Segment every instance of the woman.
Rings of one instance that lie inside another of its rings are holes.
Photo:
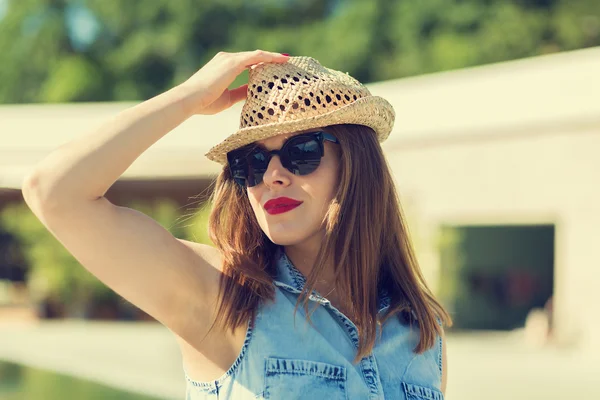
[[[188,384],[188,398],[358,399],[363,398],[410,399],[442,399],[447,375],[442,324],[450,325],[450,318],[428,290],[416,262],[390,173],[379,143],[391,133],[395,112],[386,100],[371,95],[365,87],[349,75],[323,67],[313,58],[258,51],[237,53],[220,53],[183,84],[119,114],[93,134],[62,146],[42,161],[23,183],[25,201],[45,225],[84,266],[108,286],[172,330],[180,345]],[[246,99],[240,120],[240,130],[209,150],[206,157],[224,165],[216,183],[209,228],[216,248],[175,238],[150,218],[136,211],[111,204],[103,195],[139,155],[168,132],[194,114],[214,114]],[[249,83],[233,90],[226,89],[243,70],[249,67]]]

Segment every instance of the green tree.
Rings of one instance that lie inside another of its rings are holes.
[[[6,232],[17,238],[29,269],[27,276],[27,283],[33,300],[37,302],[50,297],[57,299],[67,306],[67,312],[71,315],[83,315],[91,302],[117,300],[121,298],[86,270],[44,226],[25,204],[17,204],[6,207],[0,214],[0,224]],[[187,213],[174,202],[168,199],[158,199],[150,202],[132,201],[126,205],[150,216],[176,237],[209,244],[207,229],[208,212],[210,211],[207,204],[200,206],[197,210]]]
[[[8,0],[6,12],[0,23],[0,102],[5,103],[78,101],[88,101],[96,99],[108,99],[103,90],[103,81],[102,68],[88,55],[78,52],[74,47],[66,22],[67,12],[70,2],[66,0]]]
[[[59,298],[67,307],[69,313],[82,314],[88,302],[95,297],[106,297],[109,289],[100,282],[79,264],[75,258],[54,237],[31,212],[25,204],[15,204],[4,209],[0,215],[0,223],[5,231],[13,235],[20,243],[26,262],[29,266],[28,278],[28,286],[34,301],[38,302],[49,297]]]
[[[371,0],[259,0],[251,2],[240,0],[173,1],[165,0],[6,0],[8,5],[0,24],[0,103],[141,100],[155,95],[186,79],[219,51],[244,51],[258,48],[298,55],[312,55],[326,65],[349,73],[365,83],[600,45],[600,3],[596,0]],[[238,86],[248,78],[243,74],[232,86]]]

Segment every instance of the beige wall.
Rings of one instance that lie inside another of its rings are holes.
[[[406,209],[413,217],[410,223],[419,251],[420,263],[435,289],[439,268],[438,252],[435,246],[435,237],[439,224],[494,224],[554,223],[556,227],[555,291],[554,297],[558,338],[564,343],[575,341],[579,344],[600,349],[600,320],[594,313],[600,302],[600,155],[600,123],[579,123],[573,121],[562,126],[530,127],[509,132],[492,132],[486,137],[469,135],[446,137],[442,140],[396,140],[392,146],[384,147],[394,173]]]

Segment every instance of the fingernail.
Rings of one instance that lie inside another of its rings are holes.
[[[285,56],[289,56],[289,54],[285,53],[280,53]]]

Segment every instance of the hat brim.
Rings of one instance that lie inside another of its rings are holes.
[[[227,165],[227,153],[231,151],[256,141],[283,134],[332,125],[341,124],[355,124],[368,126],[376,132],[379,142],[383,142],[389,135],[393,127],[395,117],[395,113],[391,104],[383,98],[378,96],[368,96],[357,100],[349,104],[326,113],[311,117],[294,119],[282,122],[247,127],[239,130],[210,149],[205,155],[209,159],[223,165]]]

